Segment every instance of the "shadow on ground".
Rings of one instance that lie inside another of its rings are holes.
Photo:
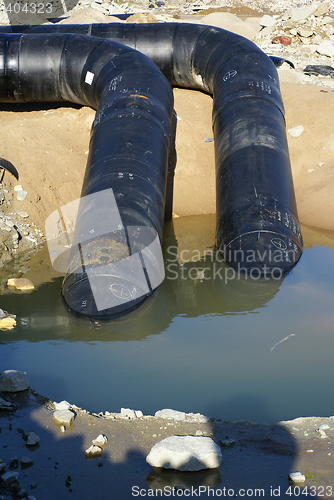
[[[318,478],[316,483],[309,473],[305,484],[289,485],[288,474],[294,470],[296,456],[299,452],[296,439],[281,425],[263,425],[244,422],[229,422],[213,421],[202,423],[193,421],[181,422],[151,418],[139,418],[135,420],[121,420],[101,418],[78,410],[73,426],[63,435],[53,421],[53,408],[49,401],[30,390],[15,394],[2,393],[2,397],[14,404],[16,411],[0,411],[0,428],[1,457],[6,464],[5,472],[9,471],[14,458],[18,458],[19,488],[39,500],[79,499],[120,500],[148,497],[192,497],[196,498],[229,497],[293,498],[300,495],[303,487],[313,487],[313,498],[323,490],[319,497],[324,497],[326,490]],[[223,459],[219,469],[196,472],[182,472],[152,468],[145,460],[152,446],[157,442],[171,435],[193,435],[197,432],[211,436],[221,446]],[[99,434],[108,436],[108,442],[99,458],[86,459],[85,451]],[[41,438],[38,446],[28,447],[23,436],[32,430]],[[30,457],[34,463],[28,468],[23,468],[20,464],[22,456]],[[19,498],[7,488],[6,492],[0,491],[9,498]]]

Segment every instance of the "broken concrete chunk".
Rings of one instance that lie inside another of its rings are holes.
[[[298,472],[293,472],[289,474],[289,479],[294,482],[296,483],[299,482],[303,482],[305,481],[305,477],[302,473]]]
[[[21,466],[25,468],[27,468],[33,465],[33,460],[31,458],[24,456],[21,459]]]
[[[32,431],[28,433],[27,438],[27,446],[34,446],[39,443],[40,439],[41,438],[37,435]]]
[[[317,48],[317,52],[320,54],[331,58],[334,57],[334,44],[330,41],[328,40],[324,40]]]
[[[30,280],[26,278],[11,278],[7,280],[7,286],[16,288],[17,289],[23,291],[29,291],[35,289],[34,285],[31,280]]]
[[[59,403],[53,402],[54,405],[56,410],[58,411],[63,410],[67,410],[72,405],[66,401],[64,400]]]
[[[311,5],[303,6],[294,8],[289,11],[290,16],[292,21],[295,22],[300,21],[306,19],[316,12],[319,7],[320,3],[312,3]]]
[[[6,317],[2,317],[0,320],[0,330],[12,330],[16,325],[16,319],[10,316]]]
[[[18,480],[19,473],[18,472],[10,471],[6,473],[4,473],[1,477],[2,481],[4,482],[5,486],[9,486],[13,484],[14,482]]]
[[[60,425],[70,426],[73,421],[75,416],[73,412],[67,409],[56,411],[53,415],[54,422]]]
[[[158,410],[155,414],[156,419],[157,418],[170,419],[177,420],[185,420],[186,416],[185,412],[169,409],[161,409],[163,410]]]
[[[92,441],[92,443],[94,446],[98,446],[98,447],[102,448],[107,444],[108,440],[107,436],[100,434],[97,438]]]
[[[28,378],[26,372],[22,372],[15,370],[6,370],[1,374],[0,379],[0,391],[7,392],[14,392],[12,393],[23,391],[29,389],[29,383]]]
[[[167,469],[175,469],[181,471],[197,471],[205,469],[210,469],[219,467],[222,457],[220,449],[214,441],[210,437],[188,436],[171,436],[157,443],[151,450],[146,459],[149,464],[154,467],[161,467]]]
[[[134,410],[127,408],[121,408],[121,416],[127,417],[131,419],[133,419],[137,418]]]
[[[324,3],[321,3],[313,14],[316,17],[320,17],[327,13],[328,11],[329,5]]]
[[[302,125],[299,125],[290,129],[288,129],[288,132],[292,137],[296,138],[300,136],[303,133],[304,129]]]
[[[91,457],[93,456],[97,456],[101,454],[102,453],[102,449],[98,446],[91,445],[86,451],[85,450],[86,455]]]
[[[264,15],[260,20],[259,22],[260,26],[267,27],[271,27],[275,25],[276,23],[276,19],[271,16],[267,15]]]

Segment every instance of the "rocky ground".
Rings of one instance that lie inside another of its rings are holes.
[[[303,495],[330,499],[334,498],[333,485],[334,474],[333,459],[334,417],[325,418],[311,417],[269,425],[242,421],[227,422],[197,414],[187,414],[173,410],[158,411],[154,416],[144,415],[139,411],[124,408],[118,413],[112,412],[90,413],[66,402],[54,403],[28,389],[17,392],[2,392],[0,418],[2,450],[0,456],[0,500],[23,498],[42,500],[56,500],[68,498],[83,499],[97,498],[102,499],[127,500],[136,496],[199,496],[210,499],[216,491],[216,496],[241,496],[244,489],[248,496],[295,498]],[[217,445],[221,459],[220,467],[196,472],[188,472],[149,466],[146,459],[153,446],[170,436],[210,437]],[[292,482],[292,473],[300,473],[296,480]],[[164,495],[155,492],[162,489]]]

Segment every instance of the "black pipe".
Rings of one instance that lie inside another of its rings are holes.
[[[153,63],[144,55],[113,41],[73,34],[0,35],[0,101],[5,102],[48,101],[70,101],[91,106],[97,110],[91,133],[90,148],[74,235],[67,255],[62,254],[53,264],[60,269],[69,256],[67,272],[63,285],[63,294],[68,305],[75,311],[89,316],[106,317],[129,310],[140,303],[154,288],[155,269],[160,270],[156,254],[145,251],[146,247],[158,247],[162,237],[168,152],[171,135],[171,118],[173,106],[173,96],[169,83]],[[59,249],[63,244],[58,237],[70,235],[59,230],[60,218],[53,226],[53,248]],[[72,216],[61,209],[67,230]]]
[[[286,136],[283,104],[280,92],[277,72],[274,63],[254,44],[245,38],[218,28],[189,24],[156,23],[152,24],[124,24],[112,23],[88,25],[41,25],[33,27],[6,27],[6,32],[18,30],[33,33],[79,33],[118,41],[147,55],[164,74],[172,85],[201,89],[213,95],[213,126],[215,141],[217,205],[217,246],[225,261],[242,273],[252,277],[276,278],[288,271],[298,260],[302,252],[302,238],[299,226]],[[85,183],[94,183],[95,168],[86,172]],[[93,144],[90,155],[94,157],[95,151]]]

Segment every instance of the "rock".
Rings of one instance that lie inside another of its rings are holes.
[[[0,475],[1,473],[6,467],[6,463],[2,461],[4,460],[0,459]]]
[[[289,474],[289,479],[293,482],[303,482],[305,481],[305,477],[302,473],[298,472],[293,472]]]
[[[319,430],[323,430],[324,431],[330,429],[330,426],[327,424],[322,424],[321,426],[320,424]]]
[[[315,431],[318,433],[319,433],[320,437],[321,438],[323,439],[328,437],[327,435],[323,429],[320,428]]]
[[[181,471],[197,471],[205,469],[210,469],[219,467],[222,457],[220,449],[210,437],[186,436],[171,436],[157,443],[151,450],[146,460],[152,467],[162,467],[166,469],[175,469]]]
[[[13,484],[14,482],[18,480],[19,474],[18,472],[10,471],[6,473],[5,473],[1,476],[1,480],[4,482],[5,486],[9,486]]]
[[[7,286],[9,287],[13,287],[19,290],[23,291],[27,291],[34,290],[34,285],[31,280],[30,280],[26,278],[11,278],[7,280]]]
[[[158,410],[155,414],[156,419],[157,418],[167,419],[180,420],[185,420],[186,416],[185,412],[169,409],[161,409],[163,410]]]
[[[313,35],[313,31],[307,28],[301,27],[300,26],[297,30],[297,33],[302,37],[303,37],[307,38],[312,36]]]
[[[276,23],[276,19],[271,16],[268,15],[264,15],[259,22],[260,26],[267,27],[271,27],[275,25]]]
[[[97,438],[92,441],[92,443],[94,446],[98,446],[98,447],[102,448],[107,444],[108,440],[107,436],[100,434]]]
[[[0,329],[3,330],[11,330],[16,326],[16,322],[15,318],[11,317],[0,318]]]
[[[14,191],[16,192],[24,190],[23,189],[22,185],[17,185],[14,187]]]
[[[7,370],[1,373],[0,380],[0,391],[7,392],[20,392],[29,389],[29,383],[26,372],[22,372],[15,370]]]
[[[55,412],[53,415],[53,420],[59,425],[61,425],[70,426],[73,421],[75,416],[73,412],[67,409],[63,409],[65,410],[60,410]]]
[[[135,414],[137,418],[139,418],[143,417],[143,412],[140,410],[135,410]]]
[[[121,416],[127,417],[131,419],[133,419],[137,418],[134,410],[127,408],[121,408]]]
[[[323,3],[319,5],[319,6],[313,14],[316,17],[320,17],[327,13],[328,11],[329,6],[326,4]]]
[[[34,446],[38,444],[40,440],[40,437],[37,435],[32,431],[28,433],[27,438],[27,446]]]
[[[85,452],[87,457],[88,456],[97,456],[101,454],[102,453],[102,449],[98,446],[91,445]]]
[[[67,410],[71,406],[68,402],[64,400],[59,403],[53,402],[54,405],[56,410],[58,411],[63,410]]]
[[[288,129],[288,133],[293,137],[297,138],[298,137],[303,133],[304,129],[302,125],[299,125],[290,129]]]
[[[20,190],[22,191],[17,191],[17,200],[19,201],[23,201],[25,200],[28,193],[26,192],[28,191]]]
[[[21,459],[21,466],[25,468],[27,468],[33,465],[33,460],[31,458],[24,456]]]
[[[233,439],[229,440],[219,441],[220,445],[224,447],[231,447],[235,445],[235,440],[231,440]]]
[[[28,218],[29,216],[30,215],[26,212],[24,211],[20,211],[19,210],[18,215],[23,218]]]
[[[334,45],[331,41],[327,40],[324,40],[317,48],[317,52],[322,55],[324,55],[328,57],[334,57]]]
[[[303,6],[292,9],[289,12],[292,21],[295,22],[300,21],[306,19],[316,12],[319,7],[320,3],[314,3],[312,4],[307,6]]]

